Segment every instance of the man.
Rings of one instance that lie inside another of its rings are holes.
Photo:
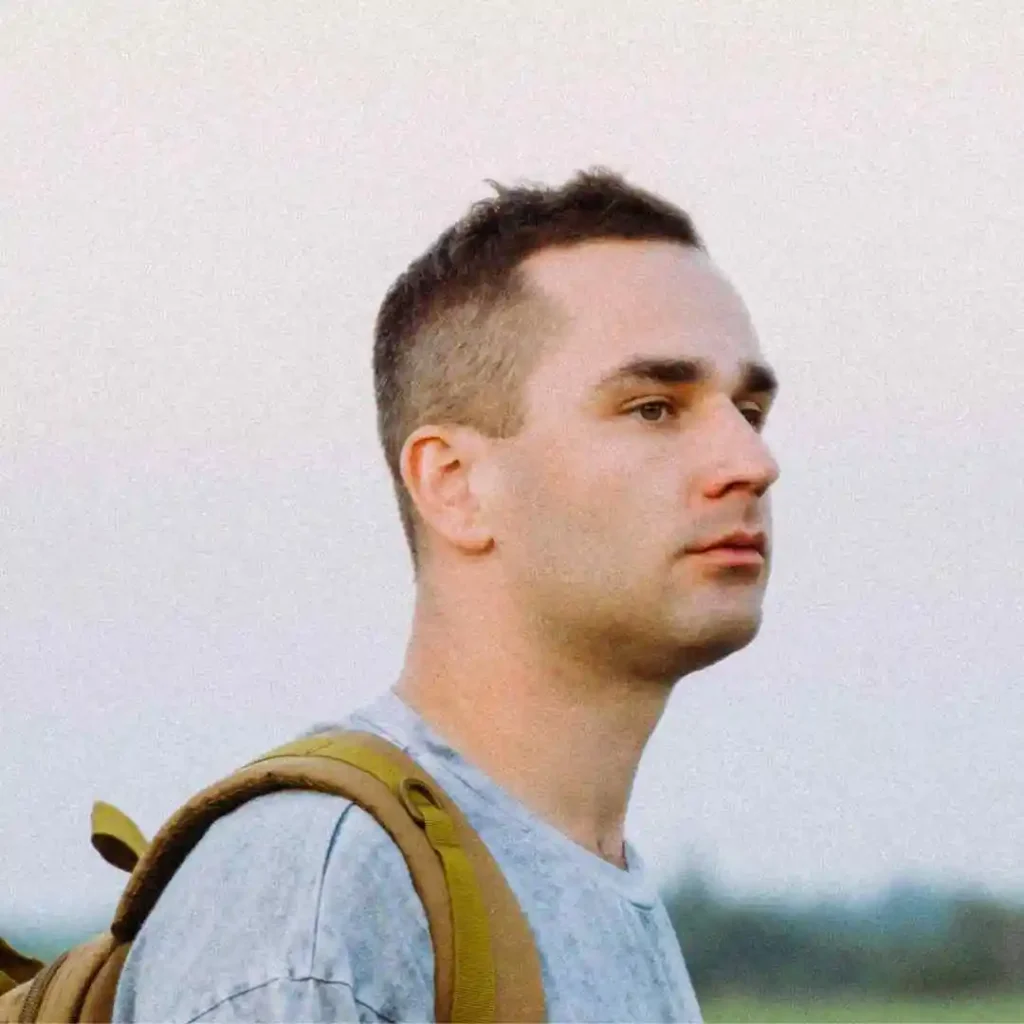
[[[540,952],[549,1019],[556,1021],[700,1020],[700,1011],[664,907],[623,826],[639,759],[677,680],[747,645],[757,633],[770,559],[768,491],[779,472],[761,434],[776,386],[742,302],[710,260],[687,215],[605,171],[579,175],[561,188],[498,188],[496,198],[477,204],[393,285],[377,318],[374,364],[381,436],[415,566],[416,607],[405,667],[394,688],[344,724],[373,730],[403,746],[444,786],[488,845],[524,910]],[[397,848],[369,815],[336,796],[282,792],[257,799],[219,821],[190,855],[139,935],[119,986],[116,1019],[178,1021],[277,1020],[427,1021],[433,1014],[433,959],[424,913]]]

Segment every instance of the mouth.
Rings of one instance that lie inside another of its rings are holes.
[[[689,549],[688,553],[719,565],[730,566],[743,566],[761,568],[766,562],[767,542],[766,535],[762,533],[736,532]]]
[[[697,557],[720,565],[731,566],[749,566],[759,568],[765,564],[765,556],[755,549],[739,546],[728,546],[724,545],[706,549],[702,551],[694,553]]]

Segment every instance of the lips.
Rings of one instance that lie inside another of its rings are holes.
[[[752,566],[759,567],[764,564],[767,547],[766,534],[759,532],[736,531],[730,534],[691,547],[688,552],[721,565]]]
[[[689,549],[691,553],[705,553],[722,549],[730,551],[744,551],[758,554],[763,557],[766,552],[767,543],[766,535],[762,532],[735,531],[731,533],[706,542],[699,543]]]
[[[696,553],[698,557],[724,565],[747,566],[755,566],[759,567],[764,564],[764,557],[756,548],[744,547],[717,546],[709,548],[701,552]]]

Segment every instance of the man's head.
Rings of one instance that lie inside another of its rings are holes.
[[[526,627],[580,655],[620,664],[624,672],[670,679],[746,645],[756,632],[768,571],[770,527],[766,492],[778,474],[760,433],[775,388],[743,304],[706,256],[702,242],[686,213],[606,172],[580,174],[560,189],[498,187],[496,198],[477,204],[394,284],[378,316],[374,357],[380,433],[398,495],[402,519],[419,573],[441,574],[440,587],[467,582],[498,589]],[[735,533],[746,550],[697,551]]]

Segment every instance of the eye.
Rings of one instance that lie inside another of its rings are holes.
[[[766,412],[763,408],[755,403],[744,403],[738,407],[741,413],[756,430],[761,430],[765,424]]]
[[[668,416],[675,413],[676,409],[674,404],[664,399],[649,400],[631,408],[628,414],[637,416],[646,422],[653,423],[664,422]]]

